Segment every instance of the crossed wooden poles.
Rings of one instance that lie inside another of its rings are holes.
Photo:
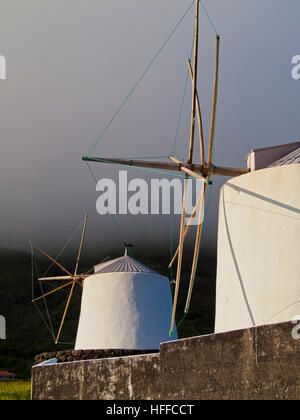
[[[197,88],[198,66],[198,48],[199,26],[199,0],[196,0],[196,16],[195,31],[194,54],[193,68],[190,60],[188,60],[189,71],[193,87],[190,140],[188,160],[185,162],[180,161],[173,156],[169,157],[172,162],[153,162],[138,160],[128,160],[111,158],[91,157],[83,157],[83,161],[113,164],[118,164],[127,166],[140,167],[172,171],[178,171],[186,174],[183,198],[180,230],[179,245],[175,254],[169,266],[170,268],[177,259],[177,269],[175,290],[170,335],[173,335],[180,283],[182,267],[183,249],[185,239],[191,227],[193,219],[200,208],[199,214],[193,259],[187,299],[185,307],[185,313],[189,312],[191,299],[198,261],[203,224],[203,215],[207,189],[208,184],[210,184],[212,175],[217,175],[234,177],[250,172],[246,169],[215,166],[212,162],[213,155],[218,87],[219,69],[219,60],[220,36],[216,35],[216,47],[213,98],[207,162],[205,157],[202,118],[199,98]],[[187,179],[190,177],[203,180],[203,188],[187,225],[185,227],[186,215],[187,187]],[[198,126],[200,145],[200,164],[193,164],[196,120],[196,114]]]
[[[33,300],[32,302],[36,302],[41,300],[52,294],[65,288],[71,285],[71,287],[66,305],[57,336],[55,342],[57,344],[58,344],[67,313],[76,284],[82,288],[84,280],[88,275],[86,274],[78,274],[78,269],[84,241],[88,216],[86,215],[84,221],[80,244],[75,267],[74,274],[73,274],[60,264],[57,260],[53,258],[48,254],[36,245],[32,244],[37,250],[45,256],[53,263],[57,266],[68,275],[63,276],[39,278],[39,281],[65,281],[70,280],[70,281],[39,297]]]

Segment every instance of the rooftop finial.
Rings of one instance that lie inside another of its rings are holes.
[[[125,256],[129,255],[128,254],[128,248],[132,248],[134,246],[131,244],[127,244],[126,242],[124,243],[125,249]]]

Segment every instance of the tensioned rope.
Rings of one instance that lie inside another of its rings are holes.
[[[216,35],[218,35],[218,33],[214,24],[209,14],[208,13],[208,12],[203,3],[201,0],[199,0],[202,8],[203,8],[204,11],[212,28]]]
[[[91,154],[103,137],[109,128],[140,84],[152,66],[166,46],[181,24],[191,9],[194,4],[194,0],[185,11],[183,15],[179,20],[162,45],[152,59],[149,64],[144,71],[117,110],[111,119],[104,128],[86,157],[90,157]],[[186,90],[188,75],[187,76],[182,103],[182,109],[180,109],[179,120],[177,127],[174,144],[173,151],[176,147],[177,140],[183,106]],[[124,236],[122,232],[119,224],[114,216],[115,215],[111,215],[119,233],[122,240],[125,244]],[[215,28],[202,1],[200,0],[201,6],[205,12],[213,29],[216,32]],[[97,184],[96,178],[88,162],[86,162],[90,172]]]
[[[101,140],[121,111],[142,81],[152,66],[158,58],[170,40],[176,32],[185,18],[188,14],[194,4],[193,0],[177,23],[159,49],[135,84],[116,111],[110,121],[106,125],[87,155],[89,157],[97,145]],[[202,7],[214,32],[217,34],[216,28],[203,3],[201,0],[199,0]]]
[[[175,177],[184,179],[189,178],[191,177],[187,177],[178,173],[172,173],[168,171],[161,170],[157,170],[152,168],[146,168],[140,167],[133,165],[129,167],[133,168],[148,172],[163,174],[166,176],[171,177]],[[116,216],[114,214],[110,213],[110,217],[111,216],[116,227],[119,233],[121,239],[124,244],[126,244],[127,243],[121,229],[120,225],[117,220]],[[111,161],[97,158],[93,158],[92,162],[93,161],[97,162],[108,163],[121,166],[128,167],[128,165],[120,163],[112,162]],[[97,179],[88,161],[86,161],[86,163],[91,174],[96,184],[98,183]]]
[[[189,77],[189,69],[187,69],[186,77],[185,82],[182,100],[181,99],[181,104],[178,119],[175,136],[173,148],[172,152],[172,156],[176,155],[175,154],[176,148],[181,122],[184,105],[185,98],[186,94],[188,81]],[[194,46],[194,35],[190,54],[190,60],[191,58]]]
[[[43,315],[36,302],[33,302],[40,316],[54,341],[55,342],[56,340],[54,332],[53,324],[51,318],[47,303],[46,298],[42,298],[44,303],[47,316],[49,322],[49,326]],[[32,281],[32,301],[34,301],[35,296],[34,295],[34,267],[37,274],[38,278],[40,278],[39,272],[36,261],[34,257],[34,253],[32,244],[30,242],[31,252],[31,259]],[[74,231],[63,247],[60,251],[55,258],[57,260],[62,254],[74,238],[76,234],[77,234],[83,223],[82,219],[79,224]],[[53,266],[55,263],[51,263],[48,268],[43,274],[42,277],[45,277]],[[40,288],[43,296],[44,294],[44,290],[41,282],[39,281]],[[70,343],[64,343],[60,342],[59,344],[72,344]]]
[[[164,170],[159,170],[152,168],[147,168],[139,167],[134,165],[130,165],[131,168],[142,170],[142,171],[155,173],[162,174],[169,177],[175,177],[184,179],[189,178],[184,175],[182,175],[179,173],[174,173]],[[121,229],[120,225],[117,220],[116,216],[114,214],[110,213],[110,217],[111,216],[119,234],[122,241],[125,245],[127,243]],[[92,161],[95,162],[107,163],[121,166],[126,167],[128,167],[128,165],[120,163],[112,162],[111,161],[97,158],[92,158]],[[86,163],[91,174],[97,186],[98,181],[88,161],[86,161]],[[130,253],[129,249],[128,252]]]
[[[55,258],[55,260],[58,260],[59,258],[72,241],[82,226],[83,224],[83,220],[81,220],[81,221],[70,237],[67,241],[63,248],[60,251]],[[53,261],[49,266],[47,270],[43,273],[42,277],[46,277],[46,276],[51,269],[54,265]]]
[[[33,302],[38,312],[46,326],[50,334],[54,341],[55,341],[55,336],[53,327],[47,303],[45,298],[43,299],[45,306],[46,312],[48,319],[50,327],[49,328],[48,324],[45,319],[37,304]],[[39,274],[36,262],[34,258],[33,246],[30,242],[31,252],[31,259],[32,279],[32,301],[34,301],[34,265],[36,270],[36,271],[39,278]],[[41,284],[40,282],[40,286],[42,294],[43,296],[44,292]]]
[[[130,98],[142,81],[152,66],[166,46],[181,24],[194,4],[194,0],[192,2],[186,10],[166,39],[163,43],[146,68],[126,97],[118,108],[115,113],[111,119],[107,124],[101,133],[98,137],[95,143],[87,155],[89,157],[97,145],[103,137],[113,122],[119,114]]]
[[[115,216],[111,212],[110,215],[111,216],[116,227],[119,233],[121,239],[124,245],[128,244],[127,243],[121,229],[119,224]],[[96,177],[93,171],[88,162],[86,162],[90,172],[96,184],[96,186],[98,182]]]

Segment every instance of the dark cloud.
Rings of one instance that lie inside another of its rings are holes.
[[[89,247],[104,251],[120,244],[118,232],[109,216],[101,217],[96,214],[96,197],[95,185],[81,156],[86,154],[103,128],[191,1],[187,0],[131,0],[125,1],[67,0],[37,1],[2,0],[0,22],[0,52],[7,60],[7,81],[0,81],[0,124],[2,149],[0,171],[1,223],[1,246],[25,249],[30,238],[48,249],[59,250],[87,211],[90,215],[88,238]],[[291,78],[291,58],[299,52],[299,0],[266,0],[262,1],[210,0],[207,7],[221,36],[220,84],[216,136],[215,164],[241,167],[249,149],[299,140],[299,83]],[[94,152],[101,156],[153,156],[168,155],[172,150],[187,67],[186,60],[190,52],[193,33],[193,13],[190,13],[176,34]],[[158,251],[169,246],[169,218],[125,216],[118,218],[127,240],[141,247],[147,244]],[[208,135],[211,100],[215,37],[203,12],[200,23],[200,95],[203,111],[206,139]],[[225,178],[216,179],[208,216],[205,245],[214,248],[216,243],[218,191]],[[179,158],[185,157],[188,144],[190,97],[191,89],[189,85],[176,152]],[[117,169],[100,165],[95,168],[96,177],[117,177]],[[146,176],[142,172],[131,170],[131,177]]]

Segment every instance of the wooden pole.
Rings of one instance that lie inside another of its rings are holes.
[[[34,303],[54,293],[72,284],[74,282],[72,281],[70,282],[69,282],[49,292],[33,300],[32,299],[32,303]]]
[[[184,162],[181,161],[177,159],[173,156],[169,156],[169,159],[173,161],[175,163],[180,166],[184,165]]]
[[[203,127],[201,110],[198,92],[196,89],[196,105],[198,121],[199,138],[200,142],[200,148],[201,164],[205,166],[205,161],[204,142]],[[194,77],[193,76],[193,72],[191,62],[192,61],[188,60],[188,64],[190,73],[191,80],[193,81]]]
[[[179,244],[178,259],[176,279],[176,284],[174,298],[172,316],[170,331],[170,335],[173,335],[175,322],[175,318],[176,314],[178,298],[181,275],[182,261],[183,255],[184,233],[186,213],[186,208],[187,186],[187,177],[185,180],[183,199],[182,212],[181,218],[180,237]]]
[[[81,274],[83,275],[70,276],[66,276],[50,277],[40,278],[37,280],[42,281],[62,281],[69,280],[78,281],[88,276],[85,274]]]
[[[75,285],[75,282],[73,282],[70,293],[68,299],[63,316],[60,326],[58,334],[56,339],[56,343],[54,344],[58,344],[58,343],[61,333],[64,323],[69,306],[74,289]]]
[[[198,198],[197,202],[190,217],[189,221],[185,229],[184,234],[184,241],[191,227],[193,219],[194,219],[196,214],[197,210],[198,207],[201,202],[201,193]],[[168,268],[171,268],[173,265],[178,255],[179,249],[179,247],[178,247],[171,262],[170,263]]]
[[[32,245],[44,255],[48,258],[55,264],[59,267],[70,276],[72,277],[72,274],[66,269],[58,262],[48,254],[37,246],[38,245],[33,244]]]
[[[190,147],[189,152],[188,163],[191,164],[193,160],[194,143],[195,131],[195,127],[196,105],[197,82],[198,68],[198,45],[199,23],[199,0],[196,0],[196,11],[195,28],[194,51],[194,58],[193,81],[193,85],[192,108],[191,122],[190,139]]]
[[[172,156],[168,157],[174,162],[179,165],[181,171],[185,172],[187,175],[191,175],[190,176],[200,180],[207,181],[203,176],[185,167],[183,162],[180,161]]]
[[[178,165],[174,165],[173,163],[169,162],[146,161],[142,160],[131,160],[115,158],[101,157],[83,157],[82,159],[87,162],[99,163],[110,164],[140,168],[147,168],[156,170],[175,171],[179,171]]]
[[[215,66],[214,87],[213,97],[212,110],[211,123],[210,132],[209,149],[208,156],[208,160],[207,164],[209,168],[211,167],[212,163],[212,158],[214,142],[215,128],[216,113],[217,103],[218,81],[219,75],[219,53],[220,41],[220,37],[221,36],[217,35],[216,40],[216,49]]]
[[[220,38],[217,34],[216,41],[216,50],[215,67],[214,86],[213,99],[212,110],[211,123],[209,145],[208,157],[206,178],[210,179],[213,172],[212,158],[213,152],[215,129],[216,112],[217,104],[218,81],[219,73],[219,54]],[[190,303],[194,284],[196,273],[198,261],[201,239],[202,235],[203,223],[200,219],[202,211],[199,215],[199,222],[197,230],[192,268],[190,279],[189,289],[184,313],[187,314],[189,311]],[[205,202],[207,184],[204,184],[203,191],[202,200],[202,207]],[[205,169],[202,173],[205,174]]]
[[[72,280],[74,279],[70,276],[59,276],[57,277],[50,277],[40,278],[37,280],[42,281],[59,281]]]
[[[86,157],[82,160],[97,163],[113,164],[118,165],[141,168],[146,168],[165,171],[174,171],[181,172],[181,166],[186,167],[198,173],[203,175],[208,176],[213,172],[214,175],[233,177],[239,176],[251,172],[247,169],[227,167],[221,167],[213,165],[209,167],[207,165],[203,166],[198,164],[190,164],[182,162],[178,164],[170,162],[156,162],[152,161],[132,160],[109,158],[94,157],[88,158]]]
[[[75,270],[74,275],[75,276],[77,275],[78,267],[82,250],[84,240],[86,229],[87,222],[88,216],[89,215],[85,215],[85,218],[83,228],[81,239],[79,250],[77,258]]]
[[[203,191],[201,195],[202,198],[201,203],[201,207],[202,207],[199,214],[199,219],[195,244],[193,261],[191,274],[190,279],[188,294],[184,313],[187,314],[189,311],[190,303],[194,284],[196,273],[200,246],[202,233],[203,223],[203,216],[204,206],[206,194],[207,184],[204,184],[203,189]]]
[[[212,173],[214,174],[212,175],[217,175],[229,177],[235,177],[249,173],[251,171],[248,169],[239,168],[227,167],[222,167],[211,164],[211,166],[204,170],[207,171],[207,176],[211,177]]]
[[[181,167],[181,171],[185,172],[188,175],[199,180],[204,181],[207,183],[207,179],[205,178],[201,175],[184,167]]]

